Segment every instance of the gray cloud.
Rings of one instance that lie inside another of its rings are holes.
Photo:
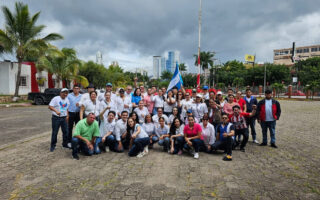
[[[72,47],[76,49],[80,57],[85,60],[94,59],[98,50],[102,51],[105,64],[117,59],[120,64],[130,69],[137,67],[152,67],[152,55],[160,55],[169,50],[179,50],[181,54],[181,61],[192,67],[194,61],[193,54],[197,53],[198,39],[198,13],[199,1],[195,0],[97,0],[90,1],[78,0],[60,0],[50,1],[31,0],[23,2],[28,3],[30,10],[34,12],[41,11],[39,22],[47,25],[47,32],[58,32],[64,36],[65,40],[53,43],[60,47]],[[292,0],[281,1],[231,0],[223,1],[203,0],[203,18],[201,49],[207,51],[217,51],[216,57],[223,62],[233,59],[243,60],[245,53],[257,54],[257,60],[272,62],[272,50],[276,48],[290,47],[292,42],[296,41],[298,46],[320,42],[317,25],[320,17],[319,1],[315,0],[306,1]],[[5,0],[3,4],[13,8],[13,1]],[[0,23],[3,24],[2,13]]]

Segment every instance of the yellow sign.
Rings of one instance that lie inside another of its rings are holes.
[[[245,57],[245,61],[248,62],[254,62],[255,60],[255,56],[253,55],[246,54]]]

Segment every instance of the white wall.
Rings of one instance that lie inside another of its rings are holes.
[[[0,92],[1,94],[10,95],[14,95],[15,89],[16,77],[18,69],[18,63],[5,62],[1,62],[0,64],[1,72],[0,77],[1,81]],[[20,86],[19,91],[19,95],[27,95],[30,91],[31,93],[31,67],[28,65],[22,64],[21,71],[21,76],[25,76],[26,78],[26,86]]]

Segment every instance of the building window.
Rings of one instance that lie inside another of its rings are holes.
[[[309,52],[309,48],[305,48],[304,50],[303,48],[303,53],[308,53]]]
[[[27,86],[27,77],[25,76],[20,76],[20,85],[18,86]]]
[[[318,51],[318,47],[313,47],[312,49],[311,47],[311,52],[317,52]]]
[[[303,49],[297,49],[296,52],[298,53],[302,53],[303,51]]]

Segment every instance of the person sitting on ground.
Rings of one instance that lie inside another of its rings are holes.
[[[68,147],[68,124],[67,126],[68,121],[69,113],[68,115],[68,110],[70,103],[67,97],[68,95],[68,88],[64,88],[60,91],[60,95],[55,97],[50,101],[48,109],[49,108],[52,112],[52,130],[51,141],[50,150],[52,153],[55,149],[57,141],[57,137],[60,126],[61,127],[63,135],[63,140],[62,145],[64,148],[68,148],[72,147],[69,145]]]
[[[131,118],[129,118],[128,121],[128,127],[127,131],[131,136],[130,146],[131,146],[129,151],[128,154],[131,158],[133,156],[142,157],[148,153],[147,146],[148,148],[149,142],[149,138],[147,133],[142,129],[140,124],[138,124]]]
[[[203,150],[208,153],[210,153],[212,150],[212,146],[214,143],[216,138],[215,137],[215,128],[212,124],[208,123],[209,120],[208,115],[204,115],[204,116],[200,125],[202,129],[203,145]]]
[[[184,142],[184,136],[183,129],[184,131],[184,126],[180,118],[176,117],[175,117],[170,128],[170,132],[169,133],[171,146],[170,151],[170,153],[175,154],[181,155],[182,153],[183,146]]]
[[[225,113],[223,114],[222,115],[222,123],[218,126],[217,130],[216,139],[215,143],[211,147],[213,151],[222,150],[224,150],[226,154],[223,158],[223,160],[227,161],[231,161],[232,159],[232,149],[234,138],[234,128],[233,124],[229,122],[229,119],[227,114]]]
[[[75,130],[73,134],[72,143],[72,157],[77,160],[79,160],[78,151],[80,147],[82,153],[83,152],[86,155],[90,156],[95,153],[94,148],[96,137],[99,137],[100,135],[98,122],[95,119],[96,117],[94,113],[88,113],[87,117],[86,118],[79,121],[76,126]]]
[[[98,153],[100,153],[99,149],[99,145],[101,149],[106,152],[109,152],[110,148],[112,150],[114,150],[115,138],[113,134],[114,132],[116,123],[114,119],[115,119],[116,114],[114,111],[110,111],[108,114],[108,118],[104,120],[103,119],[104,123],[101,123],[100,128],[100,137],[96,139],[96,146],[95,148]]]
[[[145,123],[143,123],[142,127],[148,135],[150,139],[150,141],[149,148],[152,149],[154,142],[155,144],[158,140],[158,138],[155,133],[155,126],[152,120],[152,118],[150,114],[146,115],[145,119]]]
[[[128,139],[127,134],[127,126],[128,112],[126,111],[122,111],[121,115],[121,119],[120,119],[116,122],[115,131],[115,136],[116,140],[114,150],[116,151],[114,152],[122,153],[124,149],[128,149],[130,140]]]
[[[159,141],[158,142],[159,145],[162,146],[164,151],[168,151],[168,150],[170,143],[169,132],[169,128],[165,123],[165,119],[162,117],[160,117],[159,120],[159,124],[156,126],[155,131],[155,132],[157,136]]]
[[[199,152],[201,145],[202,141],[201,140],[203,139],[201,133],[202,135],[202,129],[200,125],[201,124],[195,123],[195,118],[192,116],[188,116],[188,125],[185,125],[184,130],[184,138],[186,143],[184,144],[184,148],[192,154],[193,154],[195,159],[198,159],[199,157]]]

